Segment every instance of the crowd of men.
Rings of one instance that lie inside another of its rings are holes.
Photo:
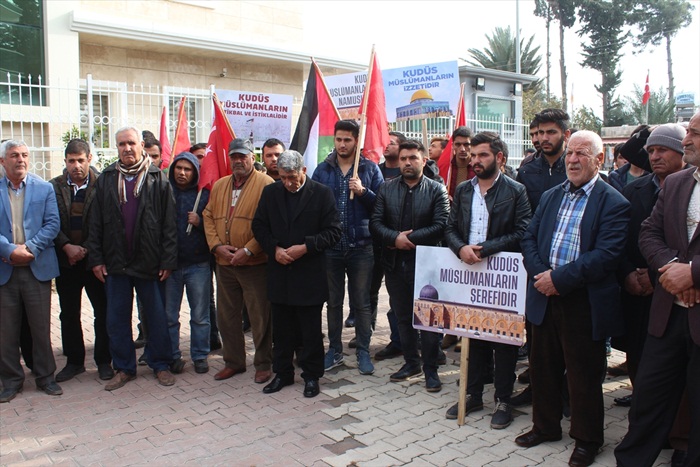
[[[354,120],[340,120],[335,126],[334,149],[312,174],[307,174],[302,155],[273,138],[264,143],[260,165],[249,140],[233,139],[228,150],[232,174],[218,180],[210,190],[197,188],[205,144],[176,155],[163,171],[160,145],[131,126],[116,131],[118,160],[97,173],[88,142],[76,138],[66,145],[64,173],[47,183],[29,172],[28,145],[11,139],[1,145],[0,160],[6,175],[0,179],[0,402],[9,402],[22,390],[25,377],[20,356],[33,372],[37,387],[50,395],[63,394],[59,383],[86,371],[80,299],[84,288],[94,311],[96,367],[107,391],[117,390],[136,378],[138,364],[132,322],[135,290],[145,345],[142,358],[161,385],[170,386],[187,365],[179,346],[181,301],[186,294],[190,311],[190,357],[196,373],[208,373],[208,353],[223,343],[224,368],[213,377],[220,381],[247,371],[243,321],[250,323],[254,347],[254,379],[268,395],[294,383],[296,353],[306,397],[318,396],[323,372],[344,364],[342,336],[344,295],[347,286],[351,316],[344,324],[355,327],[354,347],[359,374],[370,375],[375,371],[369,351],[383,276],[389,297],[391,342],[374,356],[376,361],[403,356],[404,364],[389,378],[393,383],[424,375],[426,391],[440,392],[441,334],[413,329],[416,246],[446,246],[467,266],[500,252],[521,252],[529,278],[526,305],[530,387],[513,396],[518,346],[469,339],[471,359],[466,386],[466,414],[484,409],[484,385],[492,378],[495,388],[491,428],[502,429],[511,424],[513,406],[533,404],[533,427],[514,441],[523,448],[561,439],[561,417],[571,417],[570,435],[576,442],[568,465],[591,465],[604,442],[603,386],[607,341],[624,351],[633,386],[628,433],[614,452],[620,466],[652,465],[662,448],[673,446],[676,465],[700,465],[700,307],[700,231],[700,112],[685,127],[675,124],[639,128],[619,150],[628,162],[606,177],[600,171],[605,155],[602,139],[594,132],[572,130],[566,111],[546,108],[534,118],[529,130],[534,148],[516,173],[507,166],[508,146],[496,133],[457,128],[449,139],[434,138],[429,147],[391,131],[382,165],[362,157],[355,163],[360,129]],[[55,277],[60,306],[61,336],[67,364],[57,375],[50,337],[51,282]],[[447,181],[439,176],[435,161],[450,142],[453,160]],[[327,303],[328,350],[324,350],[321,316]],[[446,418],[458,418],[458,404],[447,410]],[[213,300],[213,272],[218,286]]]

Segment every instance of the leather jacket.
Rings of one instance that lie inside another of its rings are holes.
[[[485,196],[486,206],[489,214],[486,241],[478,244],[482,246],[481,257],[484,258],[501,251],[514,252],[520,252],[520,242],[531,219],[532,215],[525,187],[501,173],[494,184],[487,192]],[[447,225],[445,231],[445,243],[459,258],[459,252],[462,247],[469,244],[469,238],[471,219],[471,207],[475,188],[471,181],[467,181],[460,184],[456,189]]]
[[[411,218],[411,227],[413,231],[407,238],[415,245],[435,246],[440,244],[444,234],[444,230],[449,214],[449,201],[445,186],[422,175],[418,184],[411,188],[413,195]],[[392,271],[395,266],[397,253],[404,250],[393,249],[396,239],[400,232],[405,197],[409,189],[408,185],[403,181],[403,177],[397,177],[381,185],[378,193],[374,211],[370,221],[370,229],[375,239],[381,241],[382,247],[382,263],[387,270]],[[415,255],[415,249],[409,252]]]

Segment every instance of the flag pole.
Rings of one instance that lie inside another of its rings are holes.
[[[329,91],[326,85],[325,80],[321,71],[313,57],[311,57],[312,63],[317,73],[320,77],[321,84],[324,91],[327,96],[333,107],[334,112],[338,120],[341,120],[340,115],[337,109]]]
[[[203,189],[199,189],[194,205],[193,212],[195,212],[196,214],[201,197]],[[190,235],[193,227],[193,224],[188,224],[186,231],[186,235]]]
[[[178,154],[177,149],[178,137],[180,130],[181,121],[180,114],[184,111],[184,107],[187,97],[183,96],[180,103],[178,110],[178,116],[175,133],[175,136],[172,148],[171,158],[173,159]]]
[[[647,124],[648,126],[649,116],[649,104],[650,98],[648,98],[646,103],[645,110],[645,124]],[[647,79],[646,81],[645,88],[648,87],[649,72],[649,68],[647,71]],[[645,95],[646,93],[646,88],[645,90]]]
[[[361,145],[363,142],[365,134],[366,114],[371,84],[371,79],[373,70],[373,66],[375,54],[375,47],[373,43],[371,52],[370,61],[368,69],[367,79],[363,95],[361,114],[360,129],[353,170],[353,178],[357,178],[361,151]],[[354,200],[354,192],[351,191],[349,198]]]

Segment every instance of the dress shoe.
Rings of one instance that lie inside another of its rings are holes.
[[[277,374],[270,383],[263,388],[263,393],[267,394],[271,394],[280,391],[283,387],[291,385],[294,383],[293,379],[289,380],[290,379],[284,379]]]
[[[63,390],[62,389],[55,381],[52,381],[42,386],[38,386],[39,389],[43,391],[48,395],[55,396],[61,395],[63,394]]]
[[[680,449],[675,449],[671,458],[671,467],[682,467],[686,464],[685,463],[687,456],[687,451],[679,450]]]
[[[20,387],[12,388],[6,388],[1,392],[0,393],[0,403],[6,403],[11,401],[11,400],[15,398],[18,393],[22,392],[22,386],[18,386]]]
[[[423,372],[420,366],[413,366],[407,363],[402,366],[400,370],[390,376],[390,382],[399,382],[404,381],[411,377],[419,375]]]
[[[344,326],[347,328],[354,328],[355,326],[355,318],[353,317],[348,317],[345,321]]]
[[[156,373],[156,377],[159,383],[164,386],[172,386],[175,382],[175,378],[172,373],[168,370],[161,370]]]
[[[223,380],[228,379],[239,373],[244,373],[246,370],[246,368],[242,368],[236,369],[228,367],[224,367],[224,368],[215,374],[214,379],[217,380]]]
[[[110,364],[98,364],[98,375],[101,380],[111,380],[115,375],[115,373],[113,369]]]
[[[529,368],[528,368],[523,371],[523,372],[519,374],[517,378],[519,383],[524,384],[530,384],[530,381]]]
[[[124,386],[128,382],[136,379],[136,375],[129,374],[118,370],[115,375],[111,382],[105,385],[105,390],[112,391],[120,388]]]
[[[537,433],[534,429],[530,431],[519,436],[515,440],[516,444],[521,447],[528,448],[536,446],[544,442],[554,441],[558,441],[562,439],[561,434],[555,436],[551,435],[545,435],[538,432]]]
[[[581,444],[577,444],[570,458],[569,462],[569,466],[576,467],[583,467],[590,466],[594,462],[595,458],[598,454],[599,448],[591,445],[586,446],[586,445]]]
[[[383,349],[376,353],[374,358],[378,361],[394,358],[403,355],[402,350],[394,346],[390,343]]]
[[[612,367],[607,368],[607,374],[613,377],[625,376],[629,374],[628,373],[627,361],[626,361]]]
[[[260,384],[264,383],[270,380],[272,376],[272,374],[271,370],[260,370],[256,371],[254,379],[255,383]]]
[[[304,397],[311,398],[317,396],[320,392],[319,384],[318,380],[311,379],[305,381],[305,385],[303,393]]]
[[[530,405],[532,404],[532,395],[531,388],[532,387],[528,386],[516,395],[511,398],[510,405],[514,407],[520,407]]]
[[[67,381],[71,379],[77,375],[85,372],[86,370],[84,366],[82,365],[71,364],[69,363],[57,374],[55,378],[56,382],[62,382]]]
[[[458,339],[455,335],[448,334],[443,337],[441,345],[441,349],[445,350],[449,348],[456,343]]]
[[[619,398],[615,398],[614,401],[615,405],[622,407],[630,407],[632,402],[632,396],[631,394]]]

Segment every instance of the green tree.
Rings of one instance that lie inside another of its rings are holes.
[[[600,133],[602,126],[602,121],[595,113],[592,109],[586,106],[582,106],[575,111],[572,117],[571,122],[572,128],[579,130],[588,130]]]
[[[535,114],[546,108],[563,108],[562,100],[551,94],[548,98],[546,95],[541,89],[528,89],[523,92],[522,100],[523,120],[528,123],[534,119]]]
[[[671,50],[671,40],[679,30],[691,24],[694,6],[684,0],[643,0],[637,2],[637,6],[632,15],[632,19],[639,29],[639,33],[635,37],[634,44],[640,51],[650,45],[659,46],[663,40],[666,46],[668,83],[668,100],[675,105],[674,92],[674,83]]]
[[[644,91],[641,87],[636,85],[631,96],[627,96],[624,100],[626,110],[632,119],[632,123],[638,125],[644,123],[651,125],[668,123],[675,121],[675,104],[669,101],[667,93],[661,88],[657,91],[651,91],[648,103],[648,122],[647,119],[647,106],[642,103]]]
[[[631,18],[629,12],[632,6],[632,0],[581,0],[578,16],[581,23],[581,28],[578,33],[581,37],[588,36],[588,43],[583,43],[583,53],[584,59],[581,65],[598,71],[601,75],[601,84],[594,87],[602,95],[603,111],[603,122],[605,126],[614,125],[612,117],[616,106],[614,92],[621,82],[621,72],[617,66],[621,57],[620,52],[630,33],[624,29]]]
[[[516,71],[516,39],[509,26],[505,28],[496,27],[491,36],[487,36],[488,45],[483,51],[472,48],[467,50],[475,61],[468,61],[469,65],[514,72]],[[541,65],[541,56],[539,53],[539,46],[533,47],[534,35],[525,43],[523,38],[520,43],[521,72],[525,74],[535,75],[539,72]],[[535,87],[540,87],[542,82],[538,81],[524,87],[524,89]]]

